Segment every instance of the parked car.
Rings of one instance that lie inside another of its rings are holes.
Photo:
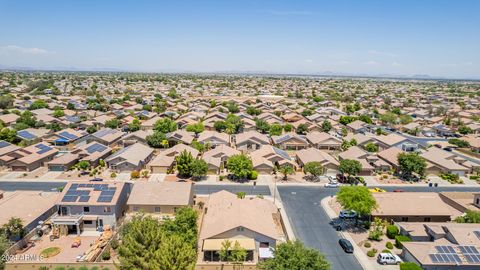
[[[343,220],[339,219],[333,219],[330,223],[335,230],[337,231],[341,231],[343,229],[344,225],[344,224]]]
[[[393,192],[404,192],[404,190],[400,189],[397,189],[393,190]]]
[[[377,262],[380,264],[386,265],[387,264],[400,264],[402,261],[399,256],[389,253],[379,253],[377,257]]]
[[[104,180],[101,178],[94,178],[89,181],[94,182],[100,182]]]
[[[343,238],[339,240],[339,243],[343,250],[347,253],[353,253],[354,249],[352,244],[351,243],[351,242],[346,239],[343,239]]]
[[[385,190],[377,187],[376,187],[372,189],[369,189],[369,191],[374,192],[387,192]]]
[[[448,147],[442,149],[446,150],[444,151],[452,152],[452,148]]]
[[[332,181],[330,182],[325,184],[324,186],[327,188],[336,188],[340,186],[340,185],[341,184],[336,181]]]
[[[341,210],[339,216],[341,218],[346,219],[350,218],[354,218],[358,215],[357,214],[355,211],[351,210]]]

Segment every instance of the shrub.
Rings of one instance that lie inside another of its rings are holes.
[[[393,249],[394,247],[393,243],[392,242],[388,242],[387,241],[386,246],[388,249]]]
[[[368,251],[367,254],[368,257],[374,257],[376,255],[377,251],[376,249],[372,249]]]
[[[256,180],[258,177],[258,172],[254,170],[252,170],[250,174],[250,175],[249,179],[252,180]]]
[[[382,253],[390,253],[392,252],[388,249],[385,249],[380,252]]]
[[[114,178],[118,175],[114,172],[112,172],[110,176],[112,178]]]
[[[220,181],[222,181],[226,178],[225,177],[224,175],[220,175],[219,178]]]
[[[371,247],[371,243],[369,242],[365,242],[364,245],[364,247],[369,248]]]
[[[422,268],[416,264],[412,262],[403,262],[401,263],[400,264],[400,270],[422,270]]]
[[[476,175],[472,175],[468,178],[471,180],[479,180],[480,178],[480,176]]]
[[[401,235],[397,235],[395,238],[395,246],[400,249],[403,247],[402,244],[402,242],[410,242],[411,240],[411,238],[407,236]]]
[[[140,177],[140,172],[136,171],[132,171],[131,173],[131,177],[132,179],[136,179]]]
[[[110,253],[107,249],[102,255],[102,259],[105,260],[109,260],[111,257]]]
[[[397,226],[393,225],[388,225],[386,229],[386,234],[389,239],[395,239],[395,235],[396,237],[399,233],[399,230]]]
[[[110,244],[111,248],[115,250],[119,247],[119,243],[118,240],[114,239],[113,239]]]
[[[58,267],[56,267],[55,270],[65,270],[65,268],[60,266]]]

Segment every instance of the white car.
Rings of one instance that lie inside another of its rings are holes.
[[[377,262],[380,264],[386,265],[387,264],[400,264],[402,261],[399,256],[389,253],[380,253],[377,257]]]
[[[340,183],[339,183],[335,181],[330,181],[332,182],[326,183],[325,182],[324,187],[329,188],[336,188],[340,186]]]
[[[348,210],[341,210],[339,216],[341,218],[354,218],[358,215],[357,214],[355,211],[351,210],[352,211]]]

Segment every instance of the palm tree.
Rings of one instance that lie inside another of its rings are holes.
[[[279,167],[278,171],[283,174],[283,180],[285,181],[287,180],[287,176],[293,174],[294,172],[294,170],[292,166],[288,165],[283,165]]]

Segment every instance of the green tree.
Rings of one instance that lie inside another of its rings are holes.
[[[176,122],[175,122],[169,118],[165,118],[158,120],[155,124],[154,129],[165,134],[168,133],[175,131],[178,127]]]
[[[235,263],[245,262],[243,261],[245,261],[247,257],[247,253],[246,249],[243,248],[238,241],[235,241],[235,242],[232,249],[230,253],[230,260]]]
[[[8,222],[2,226],[1,231],[5,234],[8,239],[14,239],[17,241],[25,236],[27,232],[26,231],[23,224],[22,220],[19,218],[13,217],[11,218],[10,218]]]
[[[207,174],[208,168],[208,164],[202,159],[194,159],[192,166],[192,177],[195,179],[199,179]]]
[[[225,121],[219,120],[221,121],[217,121],[214,123],[214,127],[217,132],[221,132],[225,131],[227,127],[227,123]]]
[[[29,110],[34,110],[39,109],[46,108],[48,107],[47,103],[43,100],[39,99],[40,100],[36,100],[30,105]]]
[[[109,128],[114,129],[118,128],[120,125],[120,120],[115,118],[114,119],[108,120],[105,122],[105,127]]]
[[[448,142],[450,144],[455,145],[461,148],[465,148],[470,147],[470,143],[467,141],[455,138],[451,138],[453,139],[449,139]]]
[[[293,125],[288,123],[284,125],[283,128],[285,132],[291,132],[293,129]]]
[[[333,128],[331,122],[327,120],[324,120],[322,123],[321,127],[322,131],[328,133]]]
[[[65,114],[63,110],[59,109],[58,109],[54,111],[53,115],[55,118],[59,118],[65,116]]]
[[[294,173],[294,168],[290,165],[283,165],[279,167],[278,170],[283,176],[283,180],[287,180],[288,175],[290,175]]]
[[[380,120],[383,124],[390,125],[396,124],[397,120],[397,115],[393,113],[389,112],[386,113],[381,115],[380,116]]]
[[[227,165],[228,171],[234,175],[236,177],[242,179],[247,179],[250,175],[253,168],[252,160],[247,156],[243,154],[237,154],[239,155],[234,155],[230,157],[227,161]]]
[[[164,133],[157,131],[153,131],[155,132],[151,135],[146,136],[146,141],[149,146],[155,148],[160,148],[164,145],[162,143],[166,138]]]
[[[8,109],[13,107],[13,105],[15,98],[10,94],[6,95],[0,95],[0,109]]]
[[[313,177],[317,179],[318,177],[324,173],[324,168],[321,164],[320,162],[307,162],[304,166],[304,172],[306,173],[310,173]]]
[[[400,153],[397,158],[399,164],[399,168],[403,177],[407,179],[411,179],[412,175],[412,173],[416,173],[420,175],[421,176],[423,176],[425,172],[427,164],[424,158],[419,155],[416,153]]]
[[[4,254],[7,249],[10,248],[11,244],[8,239],[6,235],[4,233],[0,232],[0,255]],[[0,270],[3,270],[5,267],[5,261],[2,259],[0,259]],[[1,99],[1,95],[0,97]]]
[[[227,126],[226,130],[231,129],[231,132],[228,133],[231,134],[237,133],[243,128],[244,124],[242,120],[239,116],[233,114],[229,114],[226,119],[225,122]]]
[[[17,131],[12,129],[6,128],[2,128],[0,131],[0,140],[4,140],[8,142],[13,143],[17,141],[16,134],[17,136]]]
[[[87,133],[91,134],[96,132],[97,130],[98,129],[94,126],[90,126],[86,129]]]
[[[305,269],[314,270],[330,270],[330,264],[326,259],[319,251],[305,247],[299,240],[296,241],[289,241],[280,244],[273,250],[274,258],[263,261],[258,264],[258,269],[263,270],[307,270]]]
[[[273,123],[275,124],[270,125],[269,132],[270,135],[273,136],[278,136],[282,134],[283,128],[280,124],[279,124]]]
[[[342,186],[337,194],[337,201],[339,202],[343,209],[356,211],[360,215],[370,215],[372,211],[376,208],[377,204],[373,196],[367,187],[361,186]]]
[[[135,118],[128,126],[128,128],[130,132],[134,132],[140,130],[141,126],[140,122],[138,118]]]
[[[76,165],[77,168],[82,170],[86,170],[90,167],[90,163],[87,161],[83,160],[83,161],[78,162]]]
[[[464,125],[462,125],[458,127],[458,132],[464,135],[469,134],[470,134],[474,131],[469,127]]]
[[[270,128],[270,126],[265,120],[259,119],[255,122],[256,124],[256,129],[262,133],[265,133],[269,132]]]
[[[189,132],[194,132],[195,134],[199,134],[203,132],[205,128],[203,123],[202,122],[198,122],[196,123],[187,125],[186,130]]]
[[[177,169],[180,176],[185,177],[191,177],[193,174],[194,159],[191,153],[185,150],[184,150],[175,158],[176,162]]]
[[[305,135],[308,131],[308,126],[305,124],[299,124],[296,130],[296,133],[301,135]]]
[[[354,160],[344,159],[340,161],[339,169],[341,173],[350,177],[351,176],[355,176],[362,171],[362,166],[360,162],[356,160]]]
[[[225,239],[221,244],[221,248],[219,252],[220,260],[223,261],[229,261],[230,257],[229,254],[232,247],[231,241],[227,239]]]
[[[262,113],[262,111],[261,110],[256,108],[252,106],[248,106],[246,111],[247,113],[247,114],[255,116],[256,115],[258,115]]]
[[[366,151],[371,152],[377,152],[378,150],[378,146],[371,142],[368,143],[364,146],[366,147],[364,147]]]

